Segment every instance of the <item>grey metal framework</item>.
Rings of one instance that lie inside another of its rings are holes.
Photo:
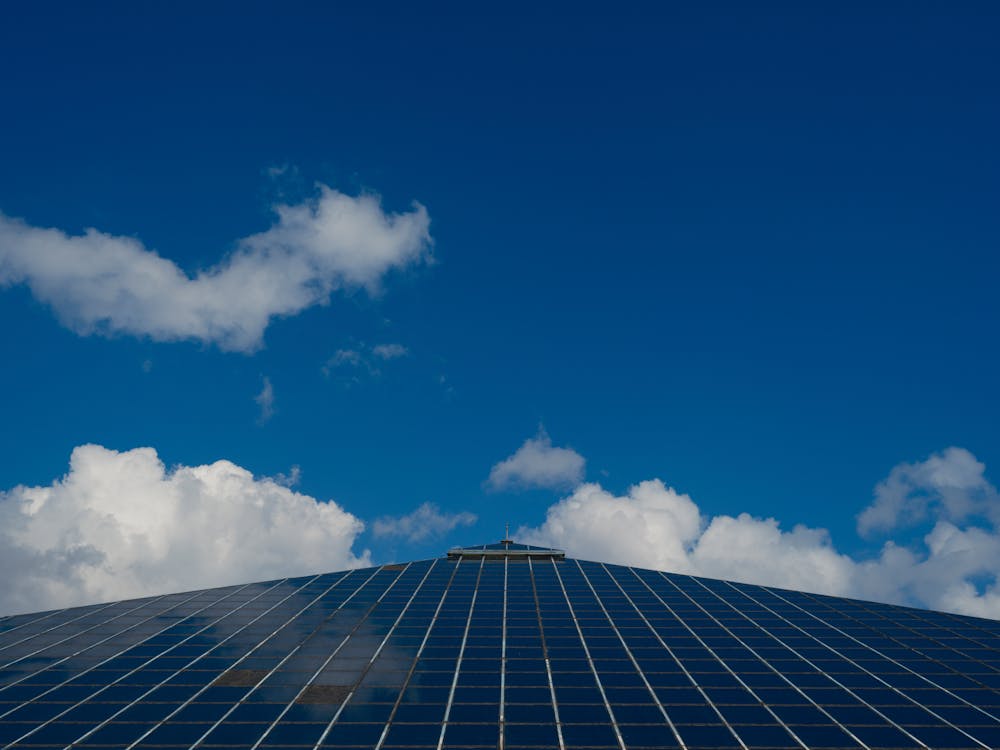
[[[565,558],[562,552],[504,542],[456,549],[440,559],[170,595],[0,619],[0,748],[351,748],[443,750],[447,748],[689,748],[1000,748],[1000,622]]]

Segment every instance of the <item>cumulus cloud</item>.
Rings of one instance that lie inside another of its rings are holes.
[[[872,520],[858,527],[891,530],[922,516],[930,528],[907,543],[888,539],[876,556],[857,559],[838,551],[826,530],[797,525],[785,530],[777,519],[747,515],[706,517],[691,498],[656,480],[641,482],[618,496],[595,484],[583,484],[549,508],[543,525],[519,529],[518,541],[561,548],[576,557],[843,596],[850,596],[926,607],[1000,619],[1000,530],[993,519],[999,514],[997,492],[984,477],[984,466],[963,448],[950,448],[921,462],[896,466],[875,490],[875,503],[860,516]]]
[[[387,516],[377,519],[372,526],[372,531],[375,537],[401,537],[410,542],[418,542],[430,538],[440,536],[459,526],[472,526],[477,520],[477,516],[471,512],[443,513],[435,504],[427,502],[421,505],[411,513],[396,517]]]
[[[876,486],[872,503],[858,515],[858,531],[865,535],[894,528],[902,522],[910,524],[924,520],[930,514],[952,521],[961,521],[971,515],[986,515],[995,521],[1000,520],[1000,498],[995,487],[984,477],[985,467],[969,451],[959,447],[951,447],[938,454],[933,455],[922,462],[901,464],[892,469],[888,477]]]
[[[324,502],[293,491],[268,478],[255,478],[249,471],[227,461],[167,469],[151,447],[119,452],[96,445],[84,445],[73,450],[67,475],[45,486],[20,486],[0,493],[0,570],[18,572],[0,577],[0,614],[6,614],[349,568],[370,564],[368,550],[356,555],[352,547],[365,524],[333,502]]]
[[[570,448],[555,447],[544,428],[540,428],[536,436],[525,441],[515,453],[492,467],[486,485],[489,489],[496,490],[537,488],[563,489],[582,482],[586,462],[580,454]]]
[[[520,529],[517,536],[519,541],[563,548],[579,557],[664,570],[755,582],[765,581],[791,587],[831,593],[844,593],[843,568],[850,560],[834,551],[825,532],[800,526],[784,533],[775,519],[758,519],[746,514],[705,519],[695,501],[656,479],[634,485],[625,496],[616,496],[596,484],[581,484],[571,495],[550,507],[542,527]]]
[[[83,336],[96,333],[146,336],[159,341],[194,340],[216,345],[223,350],[250,352],[260,347],[265,329],[274,317],[294,315],[311,306],[326,303],[334,290],[360,288],[376,293],[385,274],[426,258],[431,242],[427,210],[418,203],[405,213],[385,213],[376,195],[350,196],[319,184],[316,195],[300,204],[274,206],[276,220],[268,230],[238,240],[235,250],[216,265],[191,275],[132,237],[111,235],[92,228],[77,236],[56,229],[35,227],[0,213],[0,285],[26,284],[37,299],[51,306],[62,323]]]
[[[272,417],[274,413],[274,395],[272,383],[266,375],[263,379],[262,390],[253,398],[259,408],[258,422],[261,424],[268,422]]]

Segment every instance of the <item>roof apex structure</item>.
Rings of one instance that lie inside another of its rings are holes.
[[[447,551],[447,558],[518,558],[565,559],[565,551],[556,549],[517,543],[506,538],[496,543],[479,545],[467,547],[454,547]]]

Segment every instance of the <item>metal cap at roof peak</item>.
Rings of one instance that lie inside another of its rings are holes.
[[[468,547],[455,547],[447,551],[447,558],[514,558],[521,559],[528,558],[561,559],[565,558],[565,552],[561,550],[536,546],[517,543],[509,539],[504,539],[497,543],[480,545]]]

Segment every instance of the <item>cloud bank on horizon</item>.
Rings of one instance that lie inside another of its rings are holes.
[[[156,341],[196,340],[229,351],[251,352],[261,347],[265,329],[274,317],[294,315],[310,307],[327,303],[333,291],[356,288],[377,292],[386,273],[426,259],[431,243],[428,212],[418,202],[406,213],[385,213],[377,195],[363,194],[354,198],[320,183],[315,196],[299,204],[274,206],[276,221],[268,230],[239,239],[234,252],[212,267],[192,275],[131,237],[110,235],[92,228],[76,236],[51,228],[39,228],[0,213],[0,285],[27,284],[35,298],[51,307],[63,325],[80,334],[122,334],[147,337]]]
[[[952,447],[921,462],[899,464],[875,489],[873,502],[858,515],[858,533],[895,532],[920,520],[932,525],[918,545],[906,545],[892,539],[885,540],[877,557],[859,560],[838,551],[826,530],[798,525],[783,531],[779,519],[755,517],[747,513],[706,517],[693,499],[655,479],[637,483],[623,495],[615,495],[595,483],[581,484],[568,496],[549,507],[545,521],[538,527],[520,527],[516,537],[522,542],[562,548],[581,558],[828,594],[920,606],[978,616],[1000,618],[1000,496],[985,476],[985,466],[964,448]]]
[[[259,478],[228,461],[166,469],[155,450],[145,447],[119,453],[94,444],[74,449],[67,474],[45,486],[19,486],[0,494],[0,567],[20,573],[0,579],[0,614],[5,614],[371,565],[369,551],[354,551],[366,523],[340,505],[292,491],[283,478]],[[900,464],[876,487],[872,503],[858,515],[859,533],[893,532],[920,517],[931,527],[916,545],[885,539],[878,556],[860,560],[838,551],[826,530],[797,525],[786,531],[778,519],[751,516],[706,515],[692,498],[655,479],[638,483],[619,496],[594,483],[583,483],[549,507],[542,525],[518,529],[518,541],[562,548],[575,557],[815,592],[921,606],[979,616],[1000,617],[1000,529],[997,525],[998,493],[985,476],[985,466],[964,448],[952,447],[921,462]],[[426,502],[407,515],[377,518],[372,525],[373,535],[415,543],[476,522],[472,512],[447,513]],[[563,466],[565,458],[545,434],[544,444],[556,467]]]
[[[351,550],[365,523],[332,501],[321,502],[269,478],[255,478],[249,471],[225,460],[201,466],[181,466],[168,470],[152,447],[119,452],[96,445],[82,445],[73,450],[67,475],[46,486],[18,486],[0,494],[0,569],[18,572],[0,580],[0,615],[240,583],[369,565],[370,553]]]

